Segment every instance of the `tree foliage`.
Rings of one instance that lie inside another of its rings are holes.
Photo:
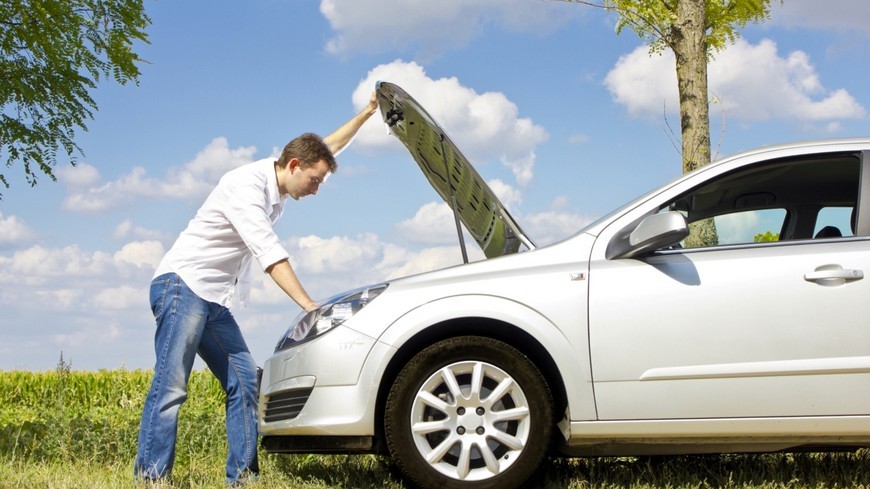
[[[651,52],[659,52],[666,48],[675,49],[679,33],[678,4],[686,0],[604,0],[601,6],[620,15],[616,25],[617,34],[629,26],[639,37],[650,43]],[[739,38],[739,31],[750,23],[756,23],[768,20],[770,13],[769,0],[687,0],[692,3],[703,2],[705,15],[704,31],[709,54],[722,49]]]
[[[775,242],[779,241],[779,233],[774,233],[771,231],[767,231],[763,233],[759,233],[754,236],[753,241],[757,243],[768,242]]]
[[[138,64],[143,62],[133,50],[135,42],[148,43],[145,29],[151,22],[145,12],[142,0],[0,0],[0,126],[0,157],[9,169],[18,163],[23,167],[26,180],[31,186],[36,186],[40,171],[55,181],[53,170],[61,150],[74,166],[82,152],[74,140],[76,129],[87,130],[86,124],[98,107],[90,93],[104,77],[123,85],[130,81],[137,83],[140,75]],[[10,187],[6,174],[0,173],[0,181],[6,188]]]

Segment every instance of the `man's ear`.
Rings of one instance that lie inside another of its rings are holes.
[[[288,169],[292,172],[301,167],[301,161],[297,158],[292,158],[288,161],[287,165]]]

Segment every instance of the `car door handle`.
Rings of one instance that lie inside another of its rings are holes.
[[[817,269],[816,271],[807,273],[804,276],[805,280],[823,285],[841,285],[847,281],[850,281],[863,279],[864,275],[862,270],[848,269]]]

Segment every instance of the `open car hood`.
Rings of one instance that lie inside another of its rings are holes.
[[[479,174],[432,117],[413,98],[397,85],[386,82],[378,82],[376,90],[381,114],[391,133],[405,145],[435,190],[453,208],[454,214],[481,248],[487,258],[517,253],[522,245],[531,250],[535,247]],[[467,261],[462,234],[457,222],[457,229],[464,256]]]

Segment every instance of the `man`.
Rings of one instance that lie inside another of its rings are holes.
[[[168,478],[174,463],[178,410],[187,397],[187,385],[197,352],[226,391],[226,428],[229,451],[226,466],[226,476],[228,484],[237,484],[256,477],[258,472],[257,445],[258,441],[256,364],[228,307],[235,294],[243,306],[246,302],[250,283],[246,273],[253,260],[304,310],[309,311],[317,307],[297,278],[273,228],[283,211],[286,198],[298,199],[315,194],[327,175],[337,170],[335,156],[349,144],[362,125],[378,108],[374,93],[367,107],[323,140],[313,134],[305,134],[289,142],[277,160],[265,159],[232,170],[223,177],[163,259],[155,272],[150,291],[151,308],[156,320],[155,346],[156,360],[154,375],[141,418],[135,472],[137,478],[157,480]]]

